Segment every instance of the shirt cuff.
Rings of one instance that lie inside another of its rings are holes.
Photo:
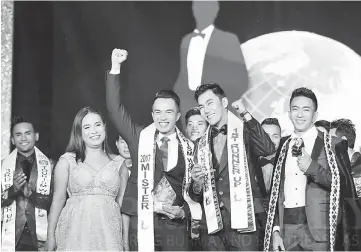
[[[120,70],[113,70],[113,69],[109,71],[109,74],[111,74],[115,75],[120,74]]]
[[[272,233],[276,232],[276,231],[280,232],[280,226],[274,226],[273,228],[273,232]]]
[[[245,125],[247,125],[248,128],[252,128],[251,129],[256,127],[257,125],[257,120],[251,116],[252,117],[251,120],[245,121],[244,119]]]
[[[8,194],[6,198],[7,199],[16,199],[17,196],[21,194],[21,191],[19,191],[15,192],[13,184],[12,186],[8,188]]]

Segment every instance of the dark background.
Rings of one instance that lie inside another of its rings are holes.
[[[105,71],[109,70],[111,52],[114,47],[127,49],[129,53],[128,59],[122,70],[128,77],[122,93],[125,99],[125,105],[137,123],[148,125],[151,121],[150,110],[153,96],[161,88],[172,89],[179,71],[179,46],[182,37],[194,29],[194,22],[191,10],[191,2],[23,2],[15,1],[14,37],[13,100],[12,115],[25,115],[36,121],[40,134],[39,148],[56,160],[64,151],[68,141],[72,122],[76,114],[82,107],[89,106],[99,109],[108,119],[105,102]],[[309,31],[335,39],[348,46],[361,55],[361,2],[221,2],[219,15],[215,24],[220,28],[237,34],[241,43],[263,34],[284,30],[300,30]],[[115,129],[108,123],[108,130],[111,146],[115,150],[114,142],[116,137]]]

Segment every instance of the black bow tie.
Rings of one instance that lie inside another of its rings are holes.
[[[264,157],[260,157],[259,162],[258,162],[261,167],[266,166],[264,165],[270,164],[274,165],[275,163],[275,157],[274,157],[270,159],[268,159]]]
[[[195,36],[199,36],[203,38],[204,39],[206,34],[201,32],[194,32]]]
[[[27,157],[21,154],[20,153],[18,157],[20,162],[24,162],[26,161],[31,164],[33,163],[35,158],[34,154],[31,155]]]
[[[215,128],[217,127],[212,127],[211,133],[213,137],[215,137],[220,133],[225,134],[223,135],[227,135],[227,124],[223,125],[220,129]]]

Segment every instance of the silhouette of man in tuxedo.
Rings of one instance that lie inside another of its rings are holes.
[[[231,103],[236,100],[248,90],[248,75],[243,55],[240,47],[240,43],[236,35],[219,29],[213,25],[219,11],[219,5],[218,1],[193,1],[192,5],[192,9],[196,24],[196,29],[183,37],[180,49],[180,72],[174,87],[174,91],[178,94],[181,100],[181,113],[184,115],[191,108],[197,106],[194,96],[194,92],[199,85],[206,83],[218,83],[225,92]],[[185,124],[184,117],[182,117],[181,127],[184,132]]]

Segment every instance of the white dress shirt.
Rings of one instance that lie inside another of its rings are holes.
[[[179,145],[176,135],[176,133],[170,134],[172,135],[166,136],[169,138],[168,145],[168,162],[167,166],[166,171],[170,171],[171,170],[177,165],[178,159],[178,143]],[[163,134],[159,132],[157,139],[157,144],[159,148],[161,147],[162,143],[161,139],[165,136]]]
[[[201,85],[203,66],[206,52],[210,37],[214,29],[214,25],[210,25],[201,31],[201,32],[195,28],[194,33],[202,33],[206,35],[203,39],[201,36],[194,36],[190,41],[187,57],[188,82],[190,90],[195,91],[197,87]]]
[[[290,143],[286,160],[285,167],[285,175],[284,192],[285,200],[283,204],[285,208],[292,208],[305,206],[306,197],[305,194],[306,193],[307,177],[299,168],[297,164],[297,157],[292,157],[292,147],[295,142],[295,139],[299,137],[294,133],[291,136],[292,139]],[[312,127],[301,136],[303,140],[305,147],[305,151],[310,155],[311,155],[318,132],[316,128]]]
[[[292,147],[295,142],[296,138],[300,138],[294,132],[291,136],[292,140],[290,142],[285,165],[285,173],[284,192],[285,200],[283,204],[285,208],[293,208],[305,206],[306,196],[306,192],[307,178],[304,174],[299,168],[297,164],[297,157],[292,157]],[[313,126],[300,137],[303,139],[305,151],[310,155],[312,153],[315,141],[317,137],[318,133],[317,129]],[[281,230],[279,226],[273,226],[273,232]]]

